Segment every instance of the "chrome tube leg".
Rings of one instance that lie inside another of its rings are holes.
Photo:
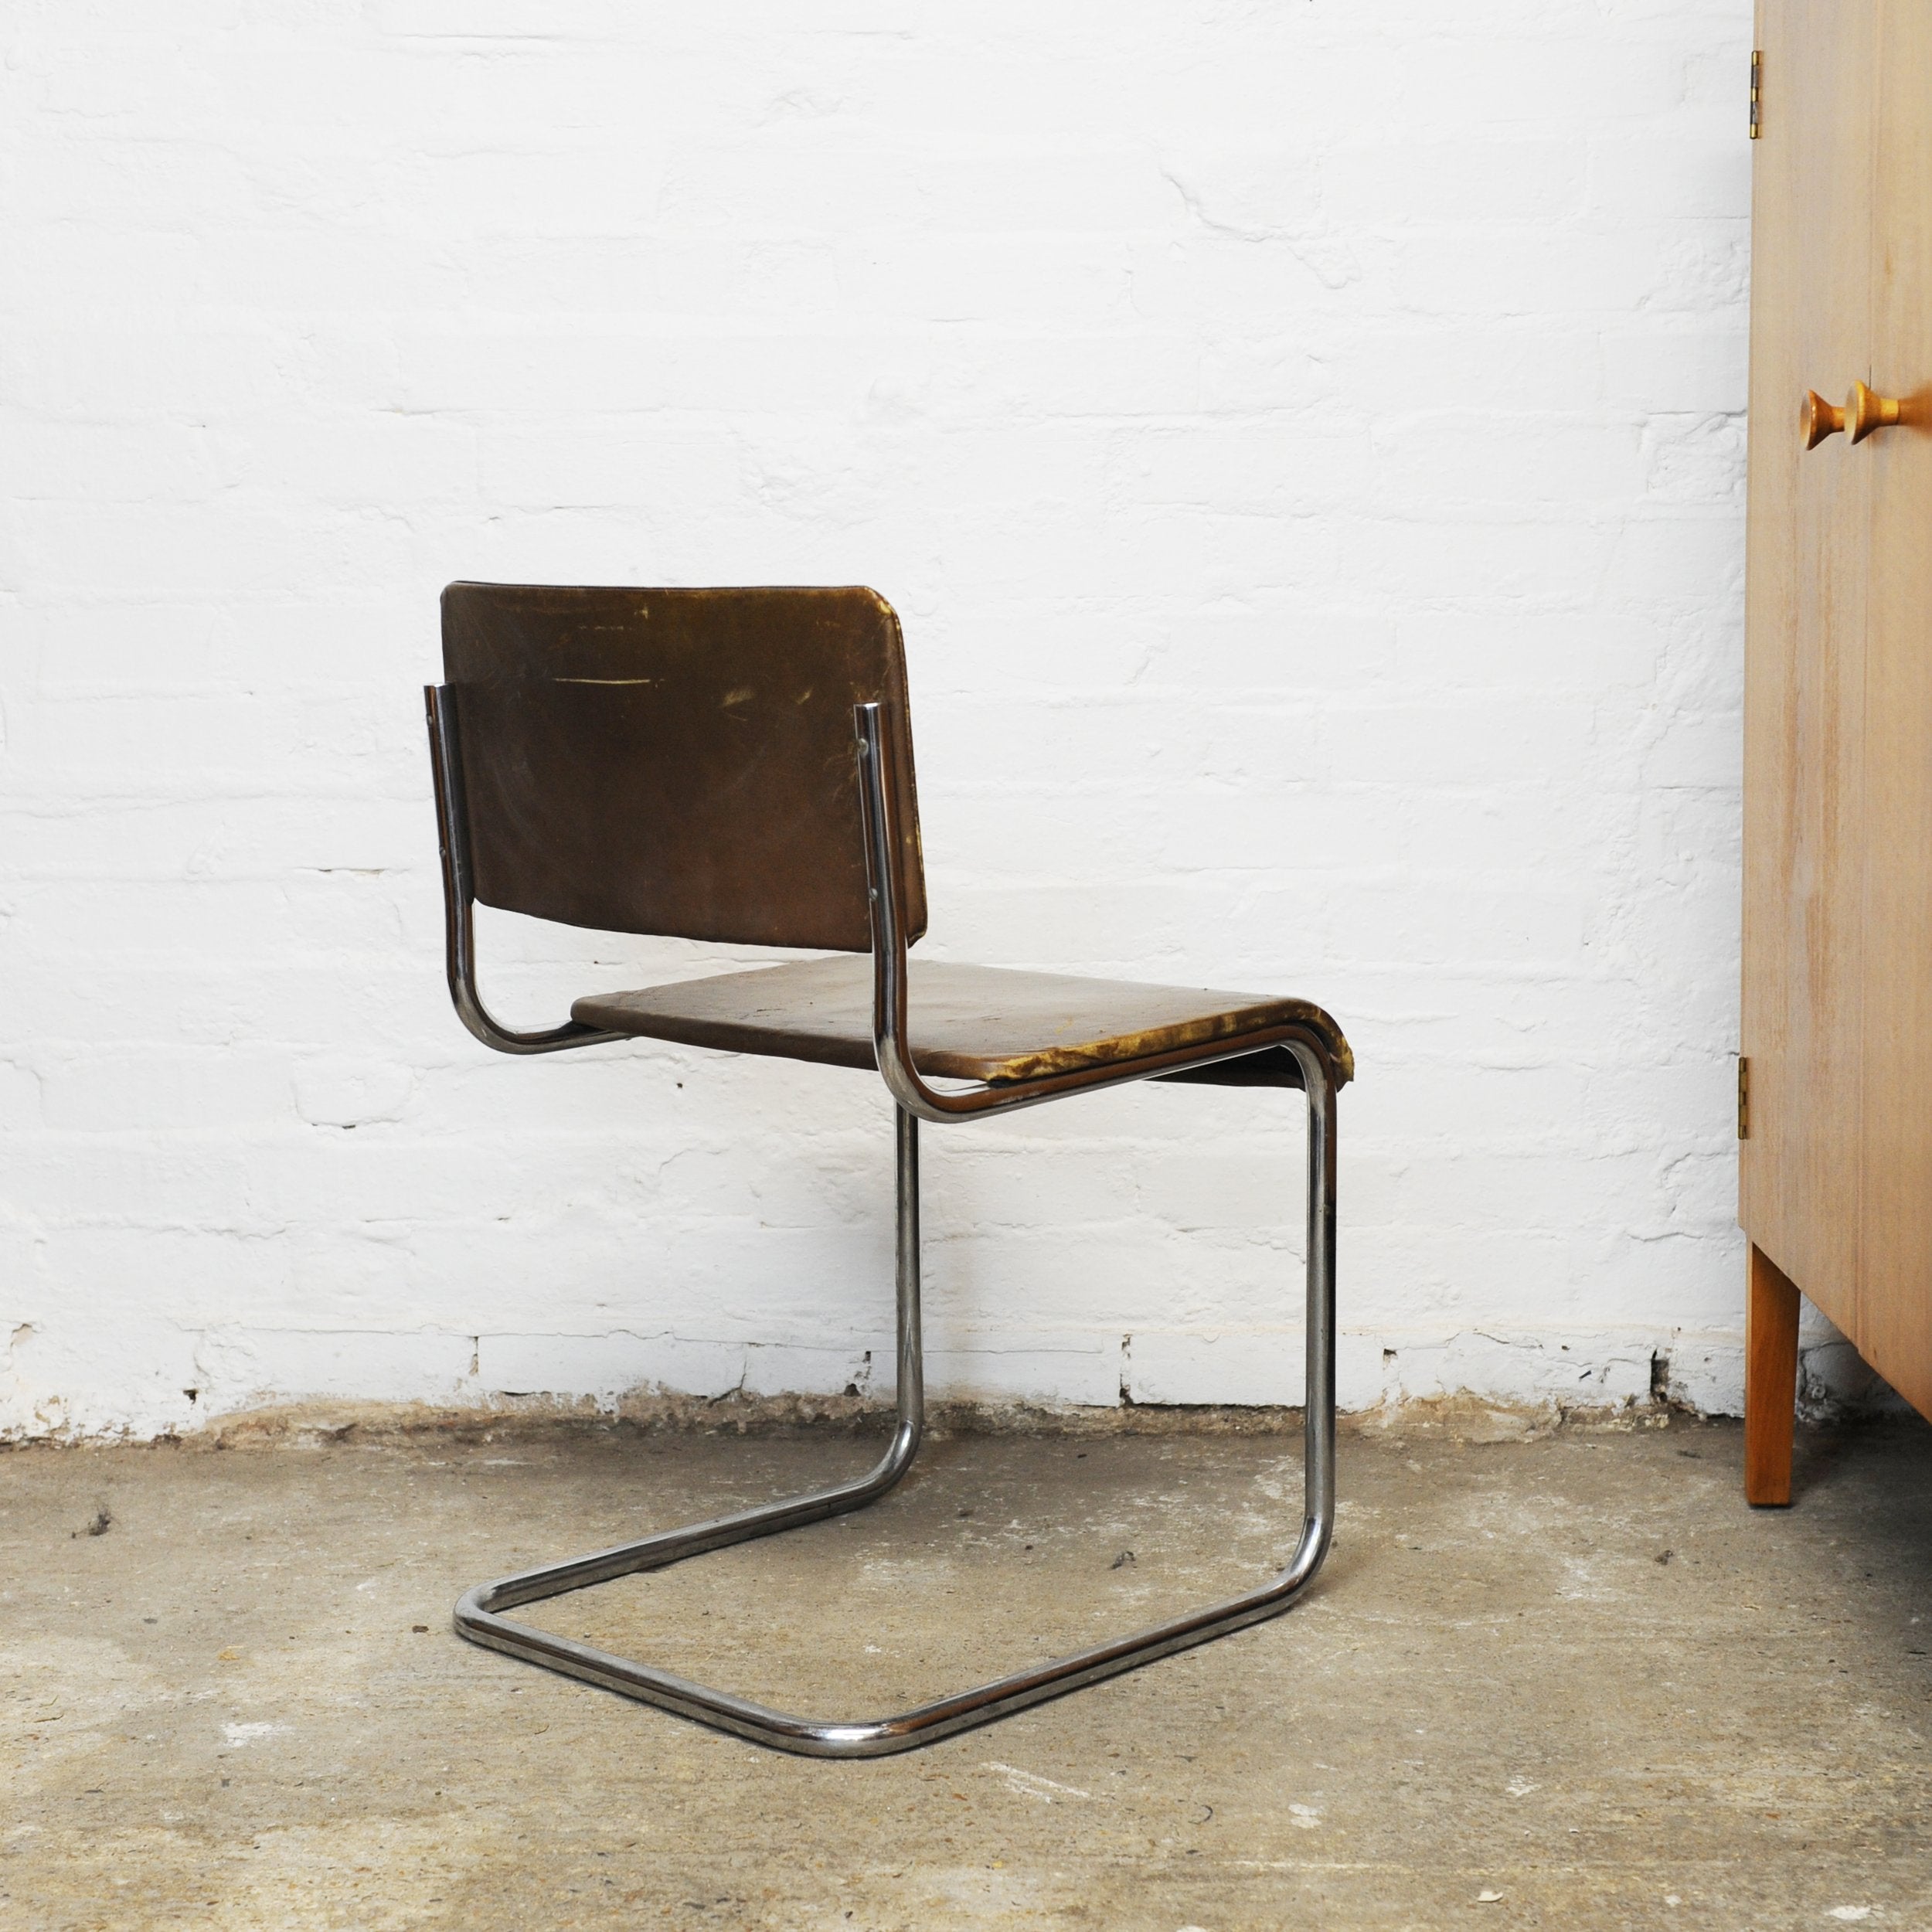
[[[921,1318],[921,1247],[918,1121],[911,1114],[896,1106],[896,1378],[898,1432],[910,1436],[905,1456],[908,1464],[918,1443],[925,1419]]]
[[[1318,1539],[1313,1562],[1318,1567],[1332,1536],[1335,1511],[1336,1403],[1336,1273],[1337,1112],[1335,1087],[1317,1056],[1298,1049],[1308,1100],[1304,1431],[1304,1488],[1307,1532]]]
[[[513,1621],[504,1611],[863,1506],[891,1488],[912,1462],[923,1425],[923,1390],[920,1342],[917,1121],[902,1107],[896,1114],[897,1419],[892,1444],[876,1468],[854,1482],[478,1586],[457,1605],[455,1628],[468,1638],[776,1748],[821,1757],[869,1757],[916,1748],[1280,1614],[1301,1594],[1319,1570],[1330,1543],[1334,1517],[1336,1112],[1327,1054],[1318,1046],[1288,1040],[1308,1099],[1308,1231],[1306,1262],[1307,1372],[1304,1524],[1287,1568],[1247,1594],[1104,1645],[1096,1645],[893,1717],[846,1723],[798,1718]]]
[[[895,1486],[911,1466],[923,1436],[924,1412],[920,1325],[920,1275],[917,1122],[896,1109],[896,1417],[893,1437],[880,1461],[865,1475],[845,1484],[636,1540],[581,1558],[526,1571],[475,1587],[460,1599],[454,1613],[454,1628],[471,1640],[673,1708],[685,1709],[687,1691],[707,1700],[715,1695],[668,1675],[510,1621],[500,1612],[624,1576],[665,1567],[694,1555],[780,1532],[866,1505]]]

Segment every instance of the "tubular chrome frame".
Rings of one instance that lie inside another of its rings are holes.
[[[1296,1066],[1306,1069],[1294,1043],[1315,1044],[1328,1077],[1326,1056],[1308,1029],[1290,1023],[1243,1033],[1236,1044],[1187,1046],[1131,1060],[1104,1063],[1026,1080],[968,1084],[955,1090],[930,1087],[913,1065],[908,1043],[908,945],[903,862],[893,815],[893,751],[877,702],[855,706],[873,938],[875,1054],[881,1075],[900,1107],[922,1119],[935,1121],[1029,1107],[1065,1096],[1246,1058],[1278,1046],[1288,1049]],[[1277,1077],[1248,1083],[1297,1084],[1277,1057]]]
[[[1193,1049],[1023,1082],[935,1090],[916,1071],[907,1049],[904,883],[891,820],[890,751],[876,704],[855,708],[874,935],[876,1049],[879,1068],[896,1102],[897,1411],[891,1443],[875,1468],[856,1480],[478,1585],[458,1601],[454,1628],[474,1641],[775,1748],[818,1757],[869,1758],[917,1748],[1284,1612],[1314,1580],[1328,1553],[1334,1524],[1336,1105],[1334,1070],[1325,1045],[1311,1030],[1290,1025],[1251,1036],[1225,1053]],[[859,1509],[883,1497],[910,1468],[923,1431],[923,1386],[920,1327],[918,1123],[1038,1104],[1066,1094],[1242,1061],[1239,1083],[1302,1087],[1308,1107],[1304,1522],[1287,1566],[1249,1592],[1111,1642],[1089,1647],[893,1716],[845,1723],[797,1717],[516,1621],[505,1611]],[[448,978],[457,1011],[472,1033],[498,1051],[523,1053],[559,1050],[621,1037],[574,1023],[539,1032],[515,1032],[492,1019],[476,995],[461,777],[449,694],[432,688],[427,695],[446,897]]]
[[[535,1032],[521,1032],[503,1026],[485,1009],[476,989],[473,910],[465,802],[453,695],[447,687],[425,687],[425,699],[437,811],[445,910],[446,973],[454,1009],[463,1024],[482,1043],[502,1053],[520,1055],[541,1053],[614,1041],[625,1036],[569,1020],[559,1026]]]

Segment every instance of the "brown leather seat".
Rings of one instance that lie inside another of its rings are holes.
[[[1315,1029],[1328,1046],[1341,1083],[1352,1070],[1346,1044],[1330,1016],[1307,1001],[1005,969],[916,958],[910,962],[910,1046],[915,1066],[925,1074],[990,1082],[1012,1082],[1230,1043],[1266,1029],[1295,1022]],[[728,1051],[772,1055],[865,1070],[874,1069],[872,961],[866,956],[841,955],[577,999],[571,1017],[595,1029]]]

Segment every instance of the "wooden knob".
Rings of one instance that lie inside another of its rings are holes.
[[[1814,449],[1829,436],[1842,432],[1845,426],[1845,412],[1823,398],[1814,389],[1807,393],[1801,409],[1801,429],[1806,451]]]
[[[1849,427],[1850,441],[1855,444],[1881,428],[1898,425],[1903,418],[1900,400],[1878,396],[1861,380],[1855,383],[1844,411],[1840,413],[1841,425]]]

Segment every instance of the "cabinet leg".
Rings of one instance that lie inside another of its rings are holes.
[[[1788,1505],[1791,1498],[1800,1294],[1797,1286],[1753,1244],[1750,1250],[1746,1349],[1745,1437],[1745,1491],[1747,1502],[1756,1505]]]

